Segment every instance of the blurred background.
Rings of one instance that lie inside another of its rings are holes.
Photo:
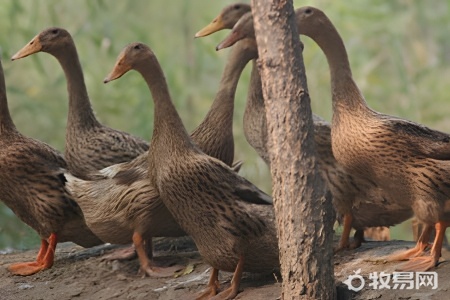
[[[22,133],[45,142],[63,152],[68,99],[64,74],[56,59],[44,52],[11,63],[10,57],[42,30],[51,26],[65,27],[72,35],[76,43],[91,101],[98,118],[103,124],[150,139],[153,119],[153,105],[146,84],[135,71],[123,79],[104,85],[102,80],[112,68],[121,49],[130,42],[141,41],[151,46],[158,58],[166,75],[174,101],[188,130],[192,131],[201,121],[212,103],[229,50],[215,52],[215,46],[227,35],[225,31],[200,39],[193,38],[196,32],[211,21],[229,1],[185,0],[181,1],[145,0],[115,1],[25,0],[0,0],[0,50],[5,72],[10,111],[17,127]],[[417,0],[378,1],[362,0],[335,1],[329,0],[294,0],[294,6],[313,5],[325,11],[337,28],[346,44],[355,79],[371,107],[375,110],[409,119],[446,132],[450,132],[450,99],[449,95],[450,65],[450,42],[448,30],[450,26],[450,0],[421,1]],[[248,66],[240,81],[236,97],[234,134],[236,143],[236,159],[245,161],[241,174],[270,194],[270,175],[267,167],[247,143],[243,135],[242,118],[246,97],[250,69]],[[305,62],[313,111],[327,120],[331,120],[331,102],[328,66],[322,52],[309,38],[303,37]],[[37,246],[40,240],[35,232],[20,221],[7,207],[0,203],[0,249],[25,249]],[[408,223],[394,227],[391,233],[391,238],[411,240],[413,234]]]

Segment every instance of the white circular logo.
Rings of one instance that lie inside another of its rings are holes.
[[[361,269],[357,269],[359,270],[353,271],[355,275],[350,275],[343,283],[347,285],[348,289],[357,292],[361,290],[362,290],[365,284],[365,280],[364,280],[363,276],[359,275],[361,271]],[[355,279],[360,281],[360,285],[358,286],[354,286],[353,284],[353,280],[355,280]]]

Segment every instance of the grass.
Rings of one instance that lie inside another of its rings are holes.
[[[222,7],[232,1],[212,1],[190,0],[171,2],[158,0],[104,1],[37,0],[32,2],[24,0],[3,0],[0,9],[0,48],[4,67],[11,114],[19,130],[29,136],[45,142],[62,151],[64,145],[65,125],[67,114],[67,95],[64,75],[56,60],[43,52],[15,62],[8,61],[10,57],[40,31],[50,26],[60,26],[69,30],[75,39],[92,104],[101,123],[149,139],[152,131],[153,108],[145,82],[135,73],[129,74],[123,79],[104,86],[101,81],[111,69],[120,50],[130,42],[141,41],[150,45],[157,55],[165,72],[175,104],[188,130],[193,130],[205,115],[215,95],[228,51],[215,52],[214,48],[227,33],[221,32],[209,37],[197,40],[193,39],[194,33],[215,17]],[[435,0],[432,5],[422,1],[374,1],[364,0],[340,1],[323,0],[309,1],[293,0],[296,7],[311,4],[325,10],[343,37],[348,50],[355,79],[371,107],[382,112],[406,118],[449,133],[450,121],[447,117],[450,107],[447,84],[450,73],[450,44],[448,37],[450,0]],[[236,97],[235,122],[236,158],[245,161],[242,174],[270,193],[270,175],[268,169],[245,140],[242,129],[242,119],[249,77],[249,67],[240,82]],[[322,52],[309,38],[301,37],[305,44],[304,57],[313,111],[329,120],[331,116],[331,104],[328,67]],[[0,247],[28,248],[39,242],[36,234],[13,215],[2,203],[0,209]],[[409,228],[398,227],[393,236],[397,238],[409,238]]]

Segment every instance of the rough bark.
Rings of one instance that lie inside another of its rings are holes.
[[[264,94],[269,135],[269,143],[273,192],[279,239],[281,269],[283,280],[282,299],[334,299],[336,295],[333,276],[332,251],[332,227],[333,213],[330,196],[317,170],[312,116],[299,37],[295,23],[295,18],[292,0],[278,0],[262,1],[252,0],[255,31],[259,52],[259,69],[261,74]]]

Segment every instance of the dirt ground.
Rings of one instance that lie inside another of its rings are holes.
[[[155,260],[167,263],[185,265],[194,268],[190,273],[174,278],[143,278],[138,275],[139,263],[137,259],[126,261],[109,261],[102,258],[102,254],[106,254],[118,247],[105,245],[87,249],[83,248],[71,243],[58,244],[56,255],[56,259],[52,268],[28,277],[11,276],[5,266],[15,262],[34,260],[38,249],[22,252],[17,252],[0,255],[0,300],[44,300],[56,299],[60,300],[73,299],[153,299],[158,300],[181,299],[193,299],[195,294],[204,288],[209,278],[209,266],[202,262],[193,242],[189,238],[163,239],[155,243]],[[279,297],[281,284],[277,283],[273,275],[259,276],[246,273],[241,285],[242,291],[236,299],[275,299]],[[223,288],[229,286],[232,273],[221,272],[219,277]]]
[[[175,239],[177,240],[162,239],[155,243],[155,256],[158,261],[186,265],[192,268],[177,278],[142,278],[137,275],[139,265],[137,259],[125,261],[106,261],[101,256],[115,250],[115,246],[105,245],[87,249],[68,243],[58,245],[55,263],[52,268],[29,277],[11,276],[5,267],[14,262],[34,260],[38,249],[22,252],[17,252],[0,255],[0,300],[77,299],[153,299],[157,300],[176,299],[192,299],[194,295],[205,287],[209,277],[209,266],[203,263],[191,240],[187,238]],[[338,299],[450,299],[450,264],[444,262],[435,269],[439,277],[439,287],[435,290],[423,287],[410,290],[375,290],[368,287],[369,273],[383,271],[391,274],[400,263],[372,262],[374,258],[391,253],[395,250],[406,249],[414,244],[407,242],[392,241],[394,242],[368,242],[359,249],[341,252],[334,259],[336,283],[338,287]],[[245,274],[241,286],[241,291],[236,299],[280,299],[281,286],[278,275],[262,275]],[[351,292],[342,282],[359,269],[366,281],[365,289],[357,293]],[[221,272],[220,277],[222,287],[229,286],[232,274]],[[446,251],[442,257],[450,261],[450,252]]]

